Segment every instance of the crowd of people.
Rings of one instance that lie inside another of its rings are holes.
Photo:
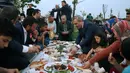
[[[130,12],[125,13],[127,15],[125,20],[120,19],[114,16],[107,20],[102,23],[97,22],[99,21],[94,20],[90,13],[87,17],[88,18],[84,20],[82,16],[78,15],[74,17],[74,19],[71,18],[72,11],[71,7],[68,5],[66,1],[61,1],[62,5],[61,9],[57,4],[56,7],[49,13],[51,14],[47,17],[42,17],[41,14],[41,10],[32,8],[32,4],[29,4],[26,15],[24,13],[20,13],[18,9],[13,6],[5,7],[2,8],[0,12],[0,59],[1,57],[0,64],[0,73],[19,73],[18,69],[19,70],[22,70],[26,68],[30,63],[31,58],[37,53],[42,50],[48,45],[51,40],[72,41],[74,41],[73,38],[72,34],[74,30],[74,26],[76,26],[78,30],[78,35],[76,40],[75,41],[76,44],[74,48],[73,46],[70,51],[70,55],[72,56],[76,54],[78,50],[81,50],[83,54],[87,55],[81,59],[84,65],[80,67],[83,69],[90,68],[90,66],[96,62],[99,62],[100,66],[105,68],[106,71],[112,73],[113,71],[116,73],[126,73],[130,72],[130,59],[129,55],[130,49],[129,51],[130,40],[129,35],[130,37]],[[123,63],[121,63],[121,65],[117,63],[118,59],[117,60],[114,58],[119,58],[122,60],[124,59]],[[120,66],[125,64],[125,67]],[[112,68],[110,64],[114,65],[113,66]]]

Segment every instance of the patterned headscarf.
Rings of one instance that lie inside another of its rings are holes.
[[[122,40],[128,37],[130,37],[130,23],[128,21],[122,20],[118,22],[112,27],[112,30],[115,35],[115,36],[118,40]]]

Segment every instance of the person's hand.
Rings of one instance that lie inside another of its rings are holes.
[[[42,37],[40,36],[38,36],[37,40],[40,41],[42,40]]]
[[[6,73],[21,73],[17,70],[19,69],[7,69]]]
[[[79,50],[78,49],[75,45],[75,47],[72,47],[70,50],[71,55],[77,54],[75,53]]]
[[[48,33],[48,31],[44,31],[42,34],[42,36]]]
[[[87,62],[88,59],[86,54],[80,54],[78,57],[81,61],[83,63]]]
[[[117,65],[118,64],[116,60],[112,55],[112,53],[110,53],[108,59],[109,62],[113,65]]]
[[[96,53],[100,52],[105,49],[102,48],[97,48],[93,51]]]
[[[36,38],[38,37],[38,32],[39,31],[35,30],[33,32],[33,37]]]
[[[88,60],[85,64],[84,62],[84,65],[80,68],[86,69],[90,68],[91,64]]]
[[[28,53],[38,53],[40,50],[40,46],[36,46],[38,45],[29,47],[29,49]]]

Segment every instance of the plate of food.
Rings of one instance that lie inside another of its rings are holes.
[[[69,65],[65,65],[60,62],[56,62],[52,63],[49,63],[44,66],[45,71],[50,72],[54,72],[67,73],[75,73],[77,69],[75,69],[77,68],[73,66],[68,64]]]
[[[52,71],[59,72],[63,72],[67,71],[68,67],[60,62],[52,62],[54,63],[49,63],[44,66],[45,71],[52,72]]]
[[[26,72],[24,73],[48,73],[45,71],[38,71],[34,69],[30,69]]]
[[[72,72],[70,73],[75,73],[77,70],[77,68],[73,66],[69,65],[68,66],[68,70]]]
[[[31,68],[35,68],[37,70],[44,70],[44,67],[46,63],[47,65],[47,61],[41,60],[40,61],[36,61],[32,62],[29,66]]]

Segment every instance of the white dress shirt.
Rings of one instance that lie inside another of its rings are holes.
[[[24,36],[24,44],[26,43],[27,37],[27,32],[25,28],[23,26]],[[23,44],[23,50],[22,51],[23,53],[27,53],[29,49],[29,47],[24,45]]]
[[[57,30],[56,29],[56,22],[54,21],[51,23],[47,22],[48,24],[48,28],[50,28],[54,27],[53,33],[54,32],[55,34]]]

